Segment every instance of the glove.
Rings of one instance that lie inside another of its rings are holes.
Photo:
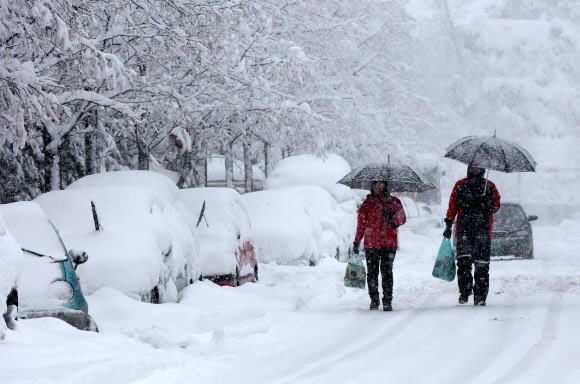
[[[484,209],[488,212],[495,213],[495,208],[493,200],[494,200],[494,193],[492,189],[488,188],[487,189],[484,198]]]
[[[394,217],[394,212],[392,212],[386,209],[385,208],[382,212],[382,214],[383,218],[387,221],[392,220],[393,215]]]
[[[392,219],[392,218],[395,214],[395,213],[386,209],[382,211],[382,215],[387,222],[388,226],[394,229],[398,228],[398,226]]]
[[[452,230],[451,230],[453,223],[453,221],[447,218],[445,218],[446,228],[443,233],[443,236],[448,239],[450,239],[452,234]]]
[[[354,242],[353,245],[353,253],[355,254],[359,254],[359,244],[358,242]]]

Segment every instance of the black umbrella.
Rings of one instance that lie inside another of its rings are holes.
[[[437,188],[432,183],[419,173],[415,171],[409,166],[397,163],[388,162],[386,163],[372,163],[362,167],[358,167],[342,178],[338,183],[346,185],[351,188],[362,189],[370,189],[374,181],[382,181],[387,183],[389,192],[422,192]]]
[[[498,138],[494,136],[469,136],[459,140],[449,146],[446,150],[445,157],[461,162],[467,165],[509,173],[514,172],[535,172],[536,162],[532,157],[524,148],[517,144],[510,141]]]

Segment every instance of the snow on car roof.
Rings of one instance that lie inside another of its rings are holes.
[[[74,189],[94,187],[121,186],[133,186],[149,188],[163,195],[171,203],[175,202],[178,198],[178,188],[173,181],[166,176],[156,172],[146,171],[131,170],[129,171],[119,171],[99,173],[86,176],[77,180],[68,186],[67,189]]]
[[[288,157],[278,162],[273,170],[266,180],[265,190],[280,187],[298,185],[318,185],[325,189],[339,202],[353,198],[356,195],[347,186],[336,184],[339,180],[351,171],[351,167],[345,159],[333,153],[330,153],[324,158],[309,154]]]

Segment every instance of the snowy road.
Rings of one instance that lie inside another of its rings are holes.
[[[103,289],[88,298],[91,310],[102,331],[98,334],[78,331],[55,319],[24,320],[0,347],[0,383],[201,383],[218,382],[241,383],[408,383],[412,382],[485,383],[577,383],[580,376],[580,334],[578,327],[580,317],[580,240],[576,234],[580,228],[580,221],[567,221],[558,226],[535,226],[536,260],[492,262],[490,294],[487,307],[458,306],[456,284],[435,280],[429,275],[440,240],[440,230],[408,230],[401,233],[401,248],[395,263],[395,287],[394,312],[369,312],[366,292],[343,288],[342,279],[345,265],[331,260],[324,260],[316,268],[261,265],[261,282],[236,288],[220,288],[206,281],[187,288],[179,304],[150,305],[132,300],[111,289]]]

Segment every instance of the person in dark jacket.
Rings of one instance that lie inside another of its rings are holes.
[[[358,254],[360,243],[364,236],[364,246],[367,264],[367,281],[369,293],[371,299],[370,310],[378,310],[380,303],[379,299],[378,282],[379,270],[382,276],[383,306],[384,311],[392,311],[393,281],[393,264],[397,248],[397,228],[406,223],[406,216],[401,201],[397,198],[389,194],[387,182],[373,182],[371,192],[359,208],[357,230],[354,242],[354,253]]]
[[[445,220],[446,226],[443,236],[451,239],[453,223],[456,222],[456,234],[457,242],[456,249],[457,273],[460,296],[458,302],[463,305],[468,302],[468,297],[473,293],[475,306],[485,306],[489,288],[489,274],[490,250],[493,222],[493,214],[500,209],[500,195],[495,185],[491,181],[484,179],[485,169],[469,166],[466,178],[459,180],[454,187],[449,200],[449,206]],[[472,277],[472,265],[475,270]]]

